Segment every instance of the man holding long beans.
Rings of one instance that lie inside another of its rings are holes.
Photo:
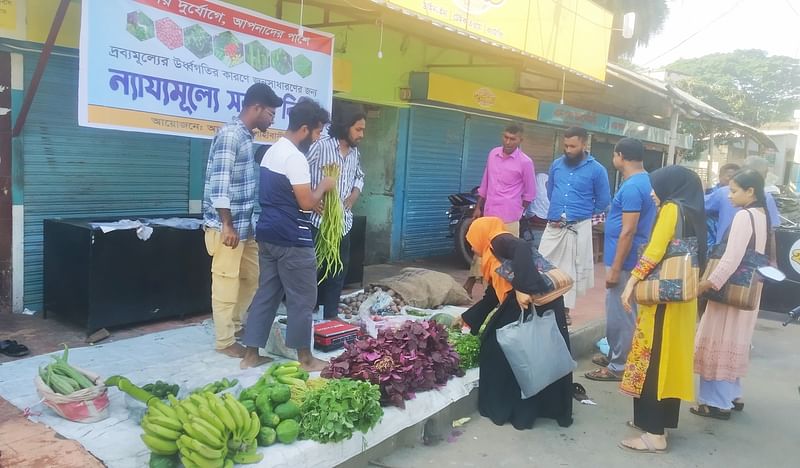
[[[331,201],[330,206],[321,205],[311,216],[317,252],[318,276],[317,305],[323,309],[324,319],[334,319],[338,317],[338,305],[349,265],[350,247],[350,232],[353,225],[353,207],[360,195],[364,185],[364,173],[361,167],[358,146],[364,137],[366,122],[366,114],[361,106],[351,103],[338,103],[334,108],[328,136],[322,138],[311,147],[308,156],[312,179],[312,187],[316,187],[326,175],[326,171],[338,172],[337,193],[329,193],[324,201]]]

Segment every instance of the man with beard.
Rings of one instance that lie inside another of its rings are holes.
[[[329,121],[328,112],[311,99],[302,98],[289,112],[289,126],[286,134],[267,150],[261,163],[260,172],[259,200],[261,211],[256,229],[256,239],[259,244],[260,279],[258,289],[248,311],[243,343],[247,347],[240,368],[256,367],[272,360],[259,354],[259,349],[265,346],[279,306],[285,294],[287,314],[286,346],[297,350],[298,359],[308,372],[320,371],[326,363],[313,357],[311,351],[312,315],[316,300],[316,261],[309,212],[317,206],[326,192],[335,188],[336,180],[330,177],[323,178],[315,189],[311,189],[311,175],[305,154],[320,135],[323,125]]]
[[[594,286],[594,267],[592,241],[592,215],[603,213],[608,207],[611,199],[607,171],[587,150],[588,134],[584,128],[572,127],[564,132],[564,154],[551,165],[547,187],[550,206],[548,213],[548,222],[539,247],[541,254],[556,266],[574,279],[574,287],[564,296],[568,324],[571,324],[569,310],[574,308],[577,297]]]
[[[501,218],[505,224],[506,231],[518,237],[520,230],[520,218],[536,196],[536,185],[534,164],[530,157],[519,148],[523,138],[523,127],[518,124],[511,124],[505,128],[502,137],[502,146],[494,148],[489,152],[482,180],[478,190],[479,198],[472,218],[477,219],[483,216]],[[470,297],[476,280],[483,277],[480,257],[474,256],[470,269],[470,274],[464,286]]]
[[[212,310],[215,329],[217,351],[232,357],[241,357],[245,349],[234,339],[240,332],[244,313],[249,306],[258,285],[258,247],[255,240],[253,219],[257,183],[253,149],[253,132],[257,129],[264,133],[271,125],[277,108],[284,104],[269,86],[259,83],[250,87],[244,97],[242,110],[237,118],[220,129],[212,142],[207,163],[203,202],[205,241],[208,253],[212,258]]]
[[[319,283],[317,291],[317,305],[322,308],[324,319],[336,319],[338,315],[338,307],[342,289],[349,265],[350,247],[350,233],[353,223],[353,214],[352,209],[361,194],[364,184],[364,173],[360,165],[360,154],[358,146],[364,136],[366,124],[366,114],[360,105],[349,103],[338,103],[334,108],[332,120],[327,137],[323,137],[312,146],[308,154],[312,188],[316,187],[323,178],[323,167],[336,165],[339,169],[339,178],[337,188],[344,212],[344,224],[339,249],[342,266],[341,271],[335,275],[330,275]],[[316,238],[322,222],[322,210],[320,205],[310,217],[314,226],[312,230]],[[319,265],[318,279],[322,279],[327,265]]]

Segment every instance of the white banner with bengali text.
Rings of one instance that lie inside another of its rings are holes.
[[[288,126],[288,111],[302,97],[312,98],[330,111],[332,100],[333,35],[307,29],[238,7],[214,0],[82,0],[79,93],[79,125],[91,127],[205,138],[211,138],[219,127],[239,114],[246,89],[259,81],[267,84],[285,101],[268,133],[256,135],[260,142],[275,142]]]

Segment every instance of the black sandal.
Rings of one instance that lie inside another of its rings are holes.
[[[733,406],[733,410],[738,411],[743,411],[744,407],[744,402],[738,402],[734,401],[732,402]]]
[[[28,348],[24,345],[20,344],[16,341],[12,340],[4,340],[0,342],[0,353],[4,354],[10,357],[21,357],[26,355],[30,352]]]
[[[575,382],[573,385],[573,396],[576,400],[580,402],[584,400],[588,400],[589,399],[585,388],[579,383]]]
[[[689,409],[692,414],[703,417],[707,417],[722,420],[729,420],[731,417],[731,412],[729,411],[722,410],[716,407],[701,404],[696,408],[692,407]]]

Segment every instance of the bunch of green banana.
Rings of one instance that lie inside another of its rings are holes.
[[[181,437],[183,427],[181,422],[178,417],[176,409],[153,397],[148,403],[148,409],[140,425],[144,431],[141,437],[146,446],[154,453],[161,455],[173,455],[179,451],[176,441]]]
[[[209,392],[190,395],[187,399],[180,401],[171,401],[183,426],[184,434],[176,443],[180,451],[181,458],[185,466],[224,466],[227,458],[236,463],[258,463],[264,456],[255,452],[256,440],[260,427],[260,421],[255,413],[249,413],[230,393],[221,397]]]
[[[141,437],[147,447],[154,453],[165,456],[178,454],[185,467],[215,468],[232,467],[234,463],[244,464],[261,462],[263,455],[256,452],[257,446],[256,440],[261,427],[260,421],[255,412],[248,413],[244,406],[228,393],[222,398],[212,393],[204,392],[191,395],[183,400],[179,400],[172,395],[168,395],[169,405],[155,398],[148,400],[148,409],[141,423],[144,433]]]

